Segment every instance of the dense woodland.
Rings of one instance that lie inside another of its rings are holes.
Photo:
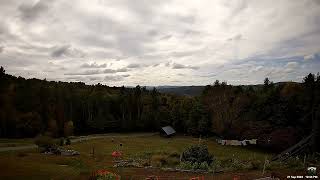
[[[217,135],[229,138],[258,138],[262,141],[266,141],[276,137],[282,139],[287,143],[293,143],[298,139],[309,134],[312,129],[312,119],[319,119],[320,109],[320,75],[308,74],[302,83],[291,82],[273,83],[266,78],[262,85],[231,86],[224,82],[215,81],[212,85],[205,86],[201,96],[179,96],[172,94],[159,93],[155,88],[151,90],[138,86],[134,88],[116,87],[109,87],[101,84],[89,85],[79,82],[58,82],[35,79],[27,79],[6,74],[1,66],[0,77],[0,137],[33,137],[39,134],[46,134],[57,137],[62,136],[68,136],[72,134],[84,134],[114,132],[158,131],[161,126],[171,125],[180,133],[192,135]]]

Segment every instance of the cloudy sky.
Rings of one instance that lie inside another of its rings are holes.
[[[306,74],[320,72],[320,0],[280,0],[276,1],[266,0],[159,0],[6,0],[0,0],[0,65],[5,67],[7,73],[28,78],[36,78],[63,81],[82,81],[88,84],[94,84],[99,83],[118,86],[122,85],[133,86],[138,84],[143,85],[202,85],[211,84],[217,79],[233,84],[249,84],[262,83],[264,78],[268,77],[273,81],[301,81]]]

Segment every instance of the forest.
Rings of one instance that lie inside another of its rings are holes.
[[[311,132],[314,124],[312,120],[319,119],[320,111],[320,75],[308,74],[301,83],[293,82],[285,82],[273,83],[267,78],[259,85],[243,85],[235,86],[216,80],[213,84],[205,86],[201,94],[197,96],[180,96],[173,94],[158,92],[156,88],[149,90],[145,87],[138,86],[134,88],[120,87],[110,87],[102,84],[88,85],[81,82],[59,82],[36,79],[27,79],[6,74],[2,66],[0,72],[0,137],[13,138],[34,137],[40,134],[44,134],[56,137],[97,133],[118,132],[147,132],[158,131],[161,126],[171,125],[181,134],[197,136],[209,136],[213,135],[240,139],[259,137],[259,141],[267,141],[284,146],[288,146]]]

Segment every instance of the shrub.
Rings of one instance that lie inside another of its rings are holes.
[[[208,164],[207,163],[207,162],[200,163],[194,162],[196,163],[189,162],[185,161],[187,162],[181,162],[178,167],[178,168],[186,170],[199,170],[197,169],[208,171],[210,168]]]
[[[223,159],[221,162],[221,168],[224,170],[239,170],[250,169],[251,165],[252,164],[248,162],[244,162],[238,159],[234,158],[226,158],[228,159]]]
[[[168,164],[167,160],[168,156],[164,155],[156,154],[158,155],[153,155],[151,158],[151,165],[157,167],[162,167]]]
[[[169,156],[167,160],[167,165],[170,166],[174,167],[178,165],[180,162],[180,160],[179,159],[175,157],[171,157]]]
[[[198,169],[205,170],[207,171],[209,168],[209,164],[208,166],[207,162],[202,162],[204,163],[199,164]]]
[[[180,162],[180,157],[179,153],[175,152],[164,152],[161,151],[157,152],[152,155],[150,153],[150,164],[153,166],[158,167],[162,167],[166,166],[173,167],[179,164]]]
[[[171,152],[170,154],[169,152],[169,157],[174,158],[176,158],[180,159],[180,154],[177,152]]]
[[[263,165],[261,161],[259,160],[254,160],[250,162],[251,169],[258,170],[256,169],[261,169]]]
[[[200,164],[204,162],[206,162],[210,166],[213,161],[213,156],[209,154],[209,152],[207,146],[203,145],[195,145],[188,147],[182,154],[182,159],[180,160],[190,162],[193,164],[196,163]]]
[[[300,158],[294,157],[292,157],[288,159],[285,163],[286,166],[291,169],[303,169],[304,167],[302,160],[298,159]]]
[[[188,170],[194,169],[193,168],[193,164],[190,162],[181,162],[178,167],[181,169]]]
[[[48,136],[38,136],[37,138],[36,136],[35,142],[34,142],[37,146],[43,150],[46,150],[52,147],[55,147],[56,145],[56,144],[54,140],[54,139]]]
[[[216,159],[215,159],[213,164],[212,162],[212,169],[214,172],[222,170],[222,162],[220,160]]]

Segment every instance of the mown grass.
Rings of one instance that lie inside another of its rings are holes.
[[[34,139],[32,138],[16,139],[7,139],[1,138],[0,141],[0,147],[9,147],[24,146],[26,145],[33,144]]]
[[[1,170],[0,179],[32,179],[59,179],[75,179],[79,178],[81,174],[89,174],[94,170],[102,168],[113,169],[113,165],[111,153],[116,150],[123,151],[123,158],[142,157],[150,157],[155,154],[160,154],[164,152],[168,153],[179,154],[187,147],[193,144],[197,144],[199,142],[198,138],[179,136],[171,138],[164,138],[157,136],[137,137],[128,135],[127,137],[107,137],[100,139],[91,140],[73,144],[69,146],[65,146],[65,148],[72,149],[79,151],[81,155],[74,157],[68,157],[39,154],[36,150],[13,152],[4,152],[0,153],[0,168]],[[262,161],[266,158],[270,158],[271,154],[253,149],[240,147],[224,146],[218,145],[215,141],[202,139],[201,143],[207,144],[210,152],[218,159],[222,161],[226,159],[230,159],[235,158],[240,160],[247,161],[254,159]],[[92,153],[94,148],[94,156]],[[123,171],[126,171],[125,167]]]

